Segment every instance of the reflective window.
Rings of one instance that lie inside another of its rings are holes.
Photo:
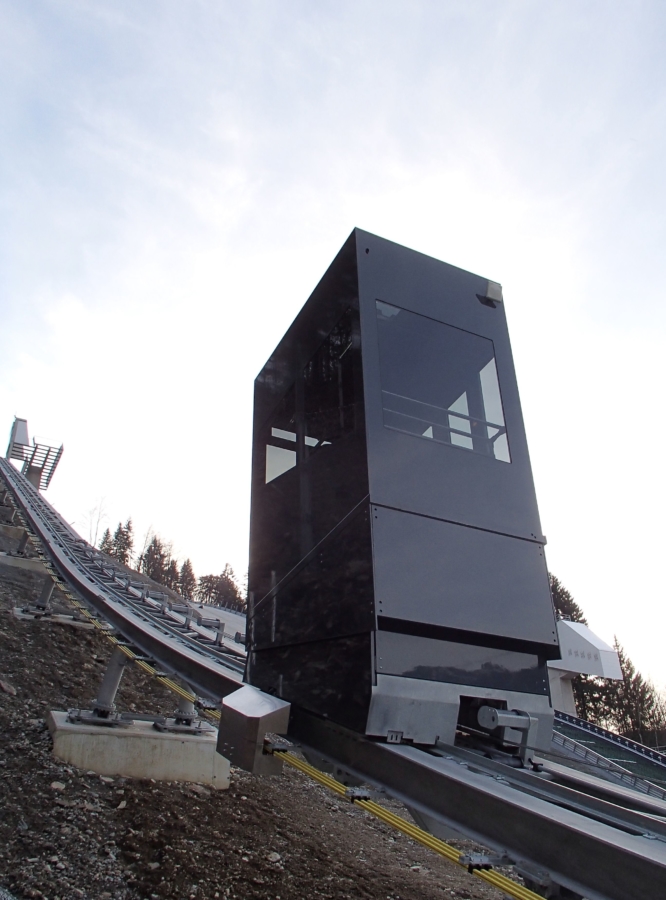
[[[352,312],[349,308],[306,366],[303,373],[304,393],[305,443],[314,448],[333,442],[354,429],[355,424],[354,389],[354,379],[351,350],[353,342]]]
[[[282,400],[273,414],[269,442],[266,446],[266,456],[265,479],[266,483],[270,482],[295,466],[297,457],[296,450],[296,437],[295,424],[296,416],[294,387],[292,386]]]
[[[376,635],[377,666],[380,673],[420,679],[535,694],[548,694],[547,669],[544,662],[535,654],[491,648],[378,630]]]
[[[383,420],[386,427],[422,438],[483,454],[508,463],[510,457],[492,341],[377,300],[377,310],[382,391]]]
[[[266,483],[267,483],[278,477],[296,465],[296,451],[268,444],[266,447]]]
[[[297,463],[354,430],[356,424],[353,355],[350,351],[354,342],[354,322],[352,310],[348,309],[304,368],[297,383],[290,388],[271,418],[266,454],[265,482],[270,482],[297,465]]]

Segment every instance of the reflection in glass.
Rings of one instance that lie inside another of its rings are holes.
[[[305,443],[313,448],[334,442],[345,434],[354,430],[355,423],[353,362],[353,354],[349,353],[353,343],[353,325],[352,310],[348,309],[305,367],[303,372],[304,388],[304,409],[305,431],[311,438],[305,438]]]
[[[296,451],[268,444],[266,447],[266,468],[265,481],[268,483],[296,465]]]
[[[297,705],[362,733],[365,729],[372,688],[371,672],[372,640],[370,632],[328,640],[308,642],[256,651],[250,654],[249,682],[267,692],[276,694]]]
[[[377,300],[377,308],[384,425],[395,430],[480,453],[508,463],[510,456],[492,341]]]
[[[272,587],[270,593],[255,603],[253,615],[253,645],[260,649],[272,645],[327,639],[344,635],[371,631],[374,626],[371,534],[368,504],[364,505],[326,537],[287,578]]]
[[[389,675],[399,675],[404,677],[535,694],[547,694],[547,668],[545,662],[535,654],[491,648],[384,631],[376,632],[376,645],[378,672]]]
[[[301,400],[297,410],[296,385],[292,386],[278,406],[271,419],[270,435],[266,444],[265,484],[274,480],[323,447],[329,445],[355,429],[355,403],[353,354],[348,352],[353,345],[353,321],[352,310],[348,309],[303,369],[299,383]],[[302,437],[299,442],[299,425]]]

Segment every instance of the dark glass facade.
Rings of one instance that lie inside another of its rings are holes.
[[[510,463],[509,451],[492,341],[377,300],[377,315],[384,426],[405,433],[490,456]]]
[[[358,230],[354,231],[256,380],[253,447],[248,682],[362,732],[379,675],[532,694],[547,694],[546,660],[559,655],[538,516],[503,306],[484,301],[488,281]]]

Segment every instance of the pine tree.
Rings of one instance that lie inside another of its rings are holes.
[[[608,682],[605,687],[604,696],[604,704],[609,713],[612,724],[617,731],[643,743],[650,741],[650,736],[654,735],[666,726],[663,700],[652,683],[640,674],[616,638],[614,646],[618,654],[624,680],[620,682]]]
[[[131,561],[134,542],[132,519],[128,518],[126,525],[119,522],[113,537],[113,546],[112,555],[125,565],[129,565]]]
[[[588,624],[582,610],[575,601],[572,595],[562,584],[557,577],[549,572],[549,578],[551,593],[555,609],[559,617],[587,625]]]
[[[608,688],[606,679],[602,679],[594,676],[584,675],[578,675],[572,681],[575,704],[578,717],[603,727],[612,727],[613,723],[608,714],[607,695]]]
[[[212,575],[206,575],[199,578],[195,592],[195,596],[198,602],[206,604],[211,604],[214,602],[216,591],[216,576]]]
[[[186,600],[193,600],[197,586],[197,582],[190,559],[188,558],[182,565],[180,569],[178,581],[178,587],[181,594]]]
[[[234,572],[230,565],[226,564],[223,572],[219,575],[209,575],[203,576],[199,579],[195,595],[197,600],[202,603],[212,604],[240,612],[244,612],[246,607],[245,600],[237,583]]]
[[[163,584],[171,590],[177,591],[179,586],[179,570],[178,565],[175,559],[169,557],[166,563]]]
[[[165,584],[166,571],[170,561],[170,549],[166,547],[158,536],[154,535],[151,540],[141,558],[141,572],[160,584]]]
[[[235,610],[242,611],[244,608],[244,603],[233,570],[227,562],[222,573],[217,578],[217,584],[215,600],[216,605],[223,606]]]
[[[113,539],[110,532],[110,529],[107,527],[103,535],[99,545],[99,549],[106,554],[113,555]]]

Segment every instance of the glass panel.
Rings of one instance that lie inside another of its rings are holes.
[[[510,456],[492,341],[377,300],[383,416],[384,426],[394,430],[490,456],[509,464]]]
[[[306,366],[303,373],[304,391],[305,444],[312,448],[333,442],[354,429],[355,425],[354,397],[353,354],[348,352],[353,344],[353,322],[351,308],[343,316]]]
[[[504,419],[495,360],[493,357],[480,373],[481,388],[487,421],[504,425]],[[488,425],[488,436],[492,441],[494,437],[494,453],[496,458],[506,462],[510,462],[509,452],[506,432],[492,427]]]
[[[465,434],[471,434],[471,425],[469,419],[469,410],[466,391],[449,407],[450,411],[461,413],[465,418],[448,415],[448,423],[451,430],[451,443],[469,449],[473,449],[473,442],[471,437],[465,437]]]
[[[294,387],[292,387],[283,398],[272,417],[269,441],[266,445],[265,478],[265,484],[270,482],[295,466],[297,461],[297,455],[295,446],[297,437],[295,427],[296,416]]]
[[[267,692],[276,694],[286,700],[358,732],[365,732],[372,687],[372,637],[370,632],[327,640],[310,642],[251,652],[249,664],[249,679],[252,684]]]
[[[417,679],[536,694],[547,694],[548,688],[546,664],[534,654],[491,648],[383,631],[379,630],[376,635],[377,672]]]
[[[328,536],[295,572],[271,589],[270,593],[255,603],[253,619],[253,647],[260,648],[277,644],[292,644],[373,630],[375,621],[373,610],[372,552],[369,513],[367,503],[355,515],[347,525]]]
[[[296,440],[296,436],[295,432],[285,431],[281,429],[273,427],[271,430],[271,436],[295,442]]]
[[[355,430],[354,354],[349,352],[353,342],[353,313],[348,309],[305,367],[298,385],[293,385],[280,403],[270,421],[270,434],[266,448],[265,483],[274,480],[323,447],[330,445],[344,435]],[[297,386],[299,401],[297,406]]]
[[[268,483],[290,469],[296,466],[296,451],[270,445],[266,445],[266,470],[265,481]]]

